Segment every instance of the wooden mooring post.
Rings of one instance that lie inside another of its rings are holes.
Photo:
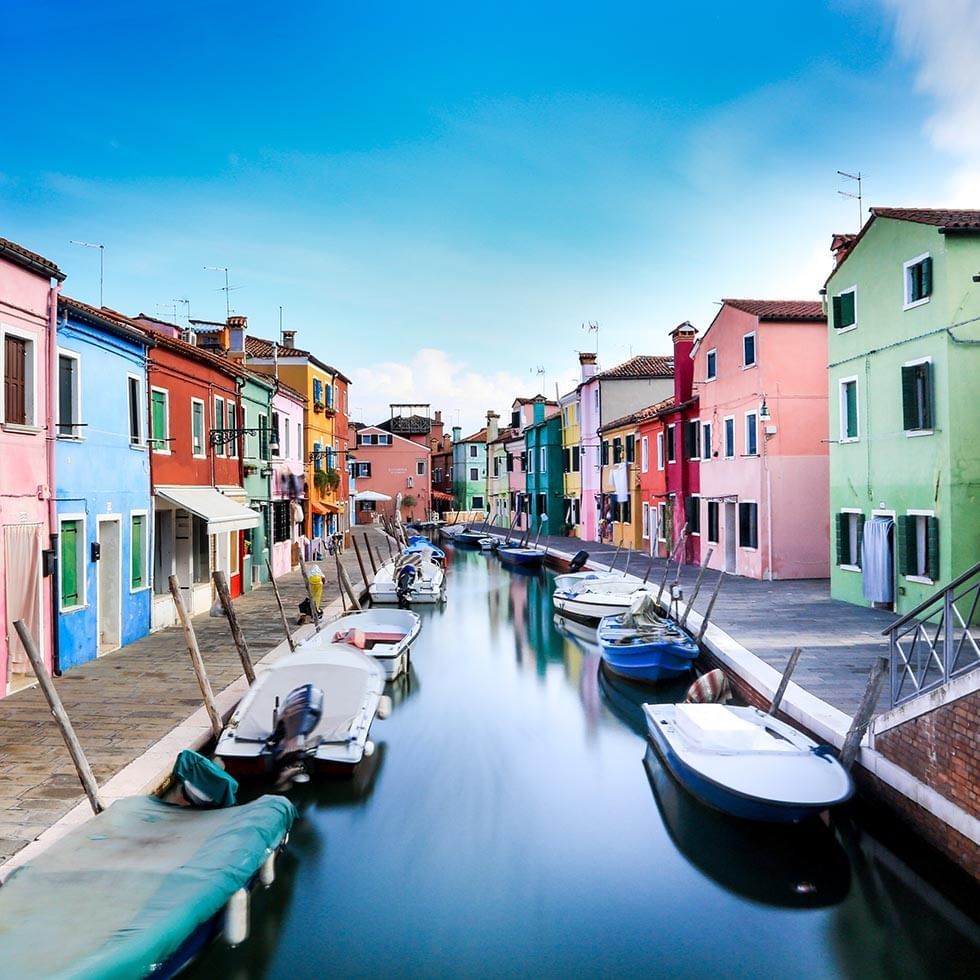
[[[394,557],[394,551],[392,545],[391,537],[386,535],[385,539],[389,553],[389,560]]]
[[[784,670],[778,687],[772,699],[768,713],[774,716],[777,712],[789,683],[792,674],[796,666],[802,651],[802,647],[795,647],[791,654]]]
[[[315,633],[320,631],[320,619],[319,610],[317,604],[314,600],[305,562],[301,555],[299,558],[299,565],[301,573],[305,586],[307,595],[311,609],[311,616],[314,626]]]
[[[228,621],[233,639],[242,664],[244,673],[250,687],[255,681],[255,673],[245,638],[237,618],[237,613],[233,605],[224,571],[219,569],[213,572],[212,579],[216,589],[220,603]]]
[[[700,643],[705,633],[723,580],[725,575],[725,571],[721,571],[707,608],[703,617],[701,626],[696,639]]]
[[[359,545],[357,540],[357,536],[352,533],[351,537],[357,561],[362,575],[362,579],[365,584],[368,584],[368,577],[365,564],[362,557]]]
[[[665,567],[664,574],[657,597],[657,605],[660,606],[662,597],[668,578],[671,562],[675,556],[679,554],[680,550],[685,542],[688,530],[688,526],[685,522],[677,542],[673,550],[668,557]],[[678,559],[678,575],[680,567],[680,562]]]
[[[291,652],[295,651],[295,647],[288,624],[280,592],[275,578],[270,560],[267,558],[266,563],[277,604],[285,634],[287,643]]]
[[[360,611],[361,607],[360,603],[346,569],[342,564],[340,560],[339,554],[335,554],[338,582],[342,592],[346,592],[353,609]]]
[[[13,624],[27,655],[39,684],[74,764],[81,783],[94,813],[98,814],[105,809],[105,805],[99,793],[98,785],[81,745],[75,733],[69,717],[50,677],[47,673],[42,658],[28,627],[23,620],[17,620]]]
[[[858,754],[863,737],[870,723],[878,701],[883,683],[888,674],[889,663],[887,657],[878,657],[872,665],[865,691],[842,747],[839,760],[847,771],[851,768]]]
[[[184,603],[179,582],[176,576],[171,575],[168,580],[170,592],[173,598],[178,617],[181,623],[190,658],[211,724],[213,733],[216,738],[220,735],[223,727],[198,644],[192,622]]]
[[[369,562],[371,566],[373,576],[376,576],[378,569],[382,564],[380,552],[376,559],[371,544],[370,540],[366,534],[365,535],[364,540]]]
[[[703,578],[705,574],[714,549],[709,547],[698,574],[693,592],[689,600],[679,624],[683,628],[685,627],[689,614],[698,595],[700,590]]]

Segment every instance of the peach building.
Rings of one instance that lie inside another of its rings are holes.
[[[829,576],[829,492],[826,316],[819,302],[726,299],[694,351],[694,384],[699,393],[699,423],[701,428],[700,509],[701,554],[714,549],[708,566],[755,579],[825,578]]]
[[[394,434],[379,426],[361,426],[356,429],[356,445],[351,462],[356,477],[356,491],[354,501],[356,524],[372,523],[375,515],[382,513],[393,516],[397,499],[401,495],[401,516],[403,521],[426,517],[432,509],[430,450],[429,445]],[[387,496],[390,500],[369,499],[376,494]]]

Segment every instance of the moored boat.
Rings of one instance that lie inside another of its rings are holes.
[[[385,608],[372,608],[345,615],[325,625],[323,630],[302,643],[300,649],[307,650],[323,648],[331,644],[346,646],[365,652],[380,663],[384,670],[386,680],[392,680],[398,677],[407,669],[411,645],[418,636],[421,629],[421,621],[418,615],[408,610]]]
[[[510,546],[499,545],[496,550],[498,556],[502,562],[509,564],[531,568],[541,566],[545,558],[545,553],[543,549],[530,547]]]
[[[626,579],[619,575],[595,579],[577,577],[571,574],[558,576],[552,601],[557,611],[568,617],[574,617],[586,622],[597,622],[607,616],[626,612],[636,597],[646,594],[652,595],[652,590],[634,581]],[[558,580],[563,580],[560,586]]]
[[[490,548],[493,543],[493,536],[474,530],[467,529],[454,536],[454,542],[458,547],[471,548]]]
[[[795,823],[846,801],[854,791],[851,778],[826,745],[820,745],[791,726],[753,707],[739,707],[712,703],[686,704],[644,704],[649,737],[669,770],[687,790],[703,802],[732,815],[752,820]]]
[[[378,570],[368,589],[369,596],[374,604],[429,604],[444,601],[446,597],[446,584],[445,571],[440,564],[422,553],[400,555],[382,565]]]
[[[401,554],[427,554],[432,560],[437,561],[444,569],[446,566],[446,555],[444,550],[432,543],[431,540],[423,535],[416,534],[408,537],[406,546],[402,550]]]

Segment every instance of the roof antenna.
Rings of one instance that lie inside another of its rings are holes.
[[[541,378],[541,394],[546,397],[546,372],[544,366],[539,365],[536,369],[532,369],[537,376]]]
[[[596,321],[588,321],[588,323],[582,323],[582,329],[587,331],[587,333],[595,332],[595,352],[597,361],[598,361],[599,343],[599,323]]]
[[[857,194],[838,189],[837,193],[842,196],[858,200],[859,214],[858,231],[860,232],[863,222],[862,183],[862,175],[860,171],[856,174],[852,174],[838,170],[837,174],[845,178],[856,182],[857,186]]]

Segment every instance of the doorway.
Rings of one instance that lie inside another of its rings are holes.
[[[228,577],[229,591],[232,598],[242,595],[242,557],[241,553],[242,545],[242,531],[229,532],[229,570]]]
[[[122,586],[121,561],[121,523],[118,517],[98,517],[97,522],[97,540],[101,554],[96,565],[97,589],[97,652],[99,656],[118,648],[121,644]]]
[[[43,657],[42,612],[41,537],[42,528],[40,524],[6,525],[3,529],[4,565],[6,572],[6,606],[4,620],[4,631],[6,638],[6,661],[0,660],[0,693],[11,693],[34,682],[34,673],[27,655],[13,626],[13,622],[23,619]]]
[[[737,555],[737,527],[736,523],[737,505],[732,501],[725,501],[725,572],[733,575],[736,571]]]

